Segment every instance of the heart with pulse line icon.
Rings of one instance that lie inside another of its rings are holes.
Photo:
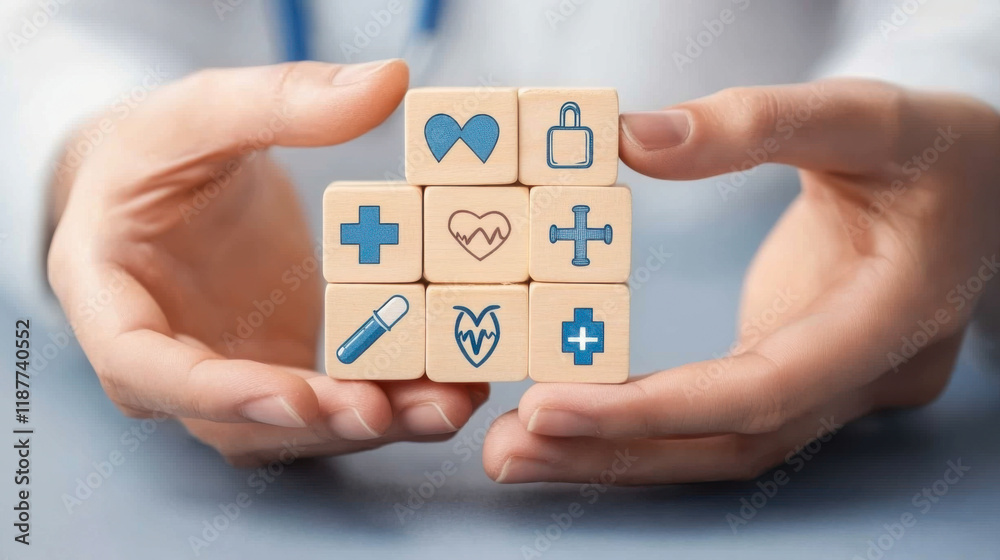
[[[509,238],[511,231],[511,225],[506,215],[498,211],[490,211],[480,215],[467,210],[459,210],[452,213],[449,219],[448,228],[453,239],[467,252],[480,262],[498,250]]]

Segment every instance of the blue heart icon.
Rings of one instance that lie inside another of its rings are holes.
[[[478,114],[470,118],[464,126],[460,126],[454,118],[449,115],[439,113],[429,118],[425,126],[425,138],[432,154],[439,163],[459,139],[463,140],[467,145],[483,163],[487,161],[496,146],[500,132],[499,125],[493,117],[485,114]]]

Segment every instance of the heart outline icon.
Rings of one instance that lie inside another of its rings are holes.
[[[464,126],[460,126],[454,118],[447,114],[439,113],[429,118],[425,125],[424,134],[427,144],[434,158],[440,163],[443,159],[460,138],[479,159],[482,163],[486,163],[494,150],[499,139],[500,130],[499,125],[492,116],[484,114],[477,114],[467,120]]]
[[[478,260],[482,261],[498,250],[507,240],[510,236],[512,227],[506,215],[498,211],[488,211],[481,215],[467,210],[455,210],[448,219],[448,229],[451,236],[464,250]],[[473,248],[473,244],[480,233],[489,251],[483,252],[478,245]],[[496,215],[503,221],[491,225],[487,223],[488,217]],[[456,223],[465,221],[467,223]]]

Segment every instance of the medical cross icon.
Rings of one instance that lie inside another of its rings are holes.
[[[574,365],[593,365],[593,353],[604,353],[604,321],[593,321],[593,308],[574,308],[574,321],[567,321],[562,323],[562,353],[574,353]]]
[[[551,244],[561,240],[570,240],[574,242],[574,257],[571,262],[575,266],[587,266],[591,263],[587,256],[587,242],[603,240],[606,244],[610,245],[612,241],[612,228],[610,224],[606,225],[602,228],[587,228],[587,217],[590,207],[586,205],[577,205],[572,207],[575,217],[574,228],[559,228],[555,225],[551,225],[549,235]]]
[[[398,245],[399,224],[395,223],[380,223],[380,206],[359,206],[359,221],[355,223],[341,223],[341,245],[359,245],[359,264],[380,264],[380,245]]]

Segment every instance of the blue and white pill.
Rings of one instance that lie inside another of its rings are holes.
[[[337,359],[346,365],[352,363],[377,341],[384,333],[390,331],[393,326],[408,312],[409,306],[408,300],[402,295],[394,295],[387,300],[378,310],[374,311],[372,316],[337,349]]]

